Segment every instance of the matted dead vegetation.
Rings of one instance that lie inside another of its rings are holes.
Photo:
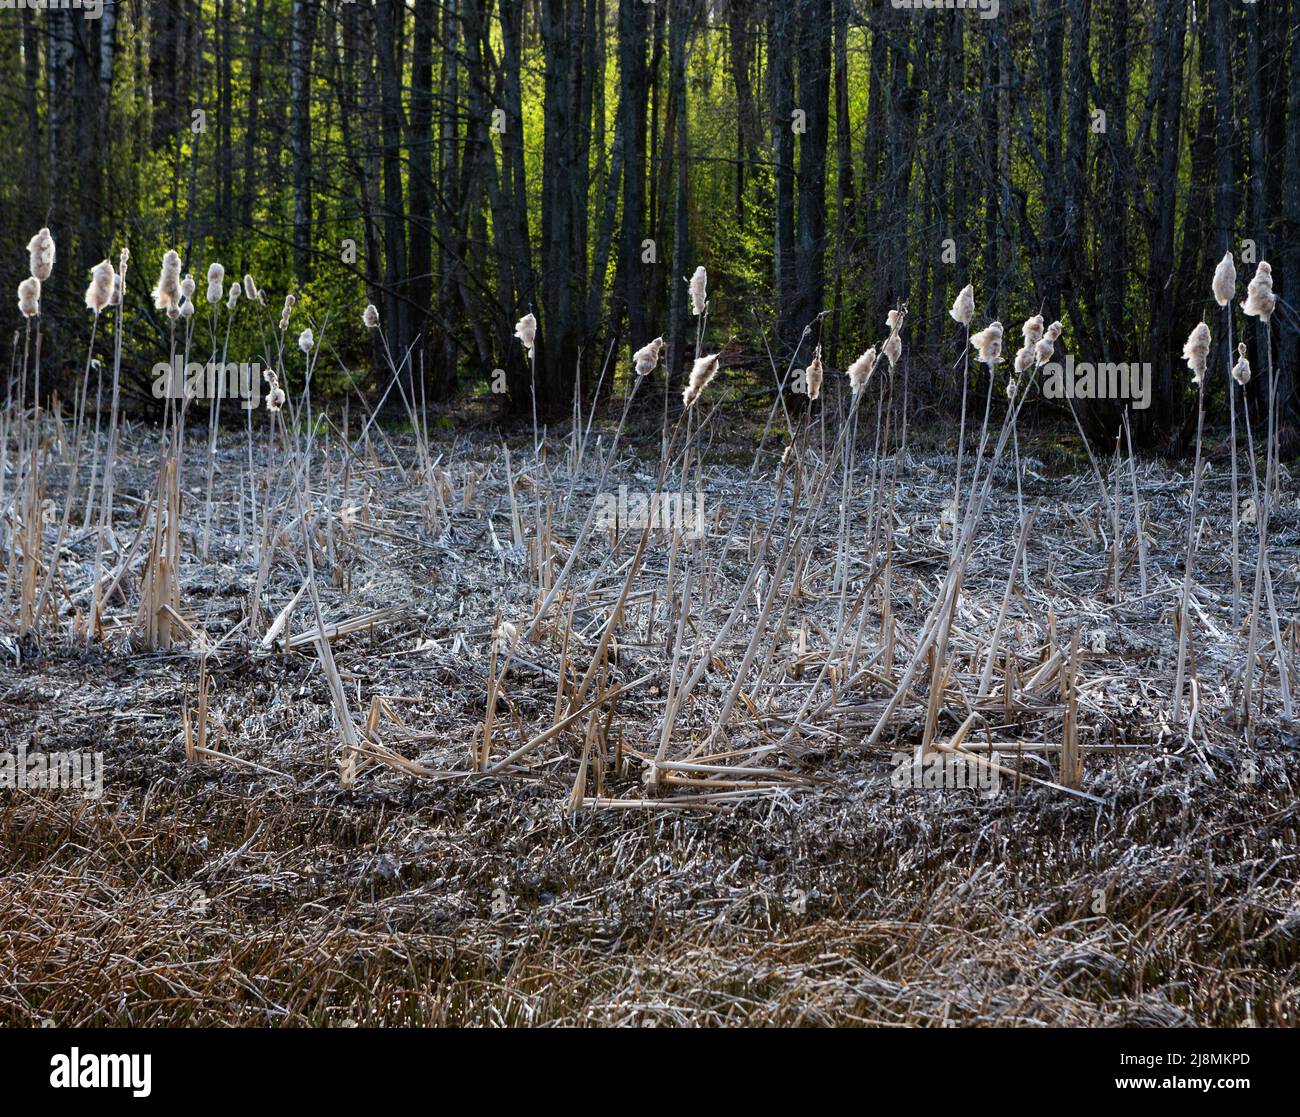
[[[1297,1016],[1297,735],[1281,714],[1279,651],[1266,636],[1249,721],[1239,703],[1246,617],[1232,625],[1227,468],[1213,453],[1199,492],[1201,545],[1189,602],[1189,701],[1180,725],[1171,710],[1190,482],[1172,467],[1116,458],[1102,503],[1095,477],[1028,441],[993,473],[944,646],[900,688],[954,554],[953,455],[857,445],[852,475],[835,466],[851,399],[831,384],[818,409],[756,447],[748,424],[707,398],[667,455],[652,400],[612,455],[613,420],[552,432],[542,453],[488,434],[403,434],[336,415],[310,439],[287,423],[255,439],[256,470],[284,513],[249,531],[243,433],[218,438],[211,524],[204,523],[208,446],[191,439],[159,538],[174,527],[167,646],[142,651],[140,604],[162,550],[137,545],[158,506],[159,432],[131,425],[122,434],[99,638],[88,639],[97,532],[59,529],[74,441],[51,419],[41,565],[58,605],[39,632],[5,636],[0,655],[0,728],[10,743],[105,751],[105,797],[5,792],[0,802],[0,1019],[13,1023],[104,1024],[1290,1024]],[[667,471],[705,495],[704,533],[581,528],[601,492],[659,492]],[[1001,754],[1001,794],[893,788],[893,753],[956,748]],[[1295,663],[1299,508],[1284,467],[1269,543],[1284,662]]]

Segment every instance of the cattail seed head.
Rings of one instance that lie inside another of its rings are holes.
[[[105,259],[93,267],[91,272],[92,278],[85,294],[85,305],[97,315],[112,303],[116,277],[111,261]]]
[[[1062,325],[1058,320],[1048,326],[1044,336],[1035,346],[1035,365],[1041,366],[1051,361],[1055,351],[1055,342],[1059,337],[1062,331]]]
[[[257,287],[251,275],[246,273],[243,280],[244,294],[247,299],[254,300],[257,296]]]
[[[515,337],[519,339],[523,345],[530,360],[535,357],[535,341],[537,330],[537,320],[533,314],[529,313],[517,322],[515,330]]]
[[[48,228],[43,227],[32,237],[27,246],[29,253],[31,275],[42,282],[48,280],[52,272],[56,254],[55,244]]]
[[[155,308],[170,311],[178,308],[180,299],[180,258],[174,250],[169,250],[163,258],[159,279],[153,293]]]
[[[854,393],[860,392],[867,384],[872,376],[877,359],[877,352],[875,348],[871,347],[852,363],[847,370],[851,388]]]
[[[41,285],[37,277],[31,276],[21,282],[18,287],[18,304],[20,311],[25,318],[30,318],[39,314]]]
[[[1036,353],[1036,342],[1032,343],[1028,342],[1017,352],[1014,359],[1014,369],[1017,376],[1022,374],[1034,366]]]
[[[806,370],[806,382],[807,390],[810,401],[814,401],[819,398],[824,378],[824,369],[821,357],[821,347],[817,346],[812,360]]]
[[[977,349],[977,359],[993,368],[1001,359],[1003,328],[1000,322],[994,321],[987,327],[970,338],[970,344]]]
[[[124,288],[124,273],[120,271],[114,274],[113,281],[113,289],[110,299],[110,305],[115,306],[119,306],[122,304]]]
[[[1027,319],[1022,326],[1022,335],[1026,347],[1032,348],[1042,339],[1044,332],[1044,320],[1041,314]]]
[[[224,291],[224,267],[219,263],[213,262],[207,270],[207,285],[206,298],[211,305],[221,301]]]
[[[231,285],[227,302],[228,309],[232,311],[234,310],[241,296],[242,288],[239,280],[234,280]]]
[[[1208,326],[1201,321],[1190,334],[1183,348],[1183,356],[1193,374],[1193,384],[1202,385],[1211,341],[1211,336]]]
[[[703,391],[712,380],[718,371],[719,354],[701,357],[695,360],[687,385],[683,392],[683,401],[687,407],[692,406],[698,399]]]
[[[310,352],[314,345],[314,336],[310,326],[301,332],[298,339],[298,343],[299,347],[305,354]]]
[[[183,296],[178,311],[181,317],[188,319],[194,315],[195,311],[195,306],[191,298]]]
[[[180,291],[182,296],[187,299],[192,299],[194,293],[196,289],[196,283],[192,274],[187,273],[180,283]]]
[[[365,327],[371,329],[379,328],[379,315],[377,309],[373,304],[369,304],[364,308],[362,317]]]
[[[1251,379],[1252,371],[1250,364],[1247,358],[1247,346],[1242,342],[1238,347],[1239,359],[1231,370],[1231,374],[1236,383],[1243,387],[1247,385]]]
[[[704,266],[700,265],[695,270],[692,276],[688,281],[690,295],[692,302],[693,315],[698,317],[705,313],[707,302],[707,272]]]
[[[270,388],[267,397],[267,408],[271,411],[280,411],[286,401],[286,394],[280,387],[277,373],[270,369],[263,369],[263,378]]]
[[[655,338],[633,354],[634,367],[638,377],[648,375],[656,366],[665,343],[664,338],[662,336]]]
[[[1232,253],[1228,250],[1215,269],[1212,284],[1212,289],[1214,297],[1219,306],[1226,306],[1234,297],[1237,275]]]
[[[1265,323],[1269,321],[1276,303],[1276,297],[1273,291],[1272,267],[1265,261],[1260,261],[1254,278],[1249,282],[1247,297],[1241,309],[1247,315],[1257,317]]]
[[[954,321],[964,326],[969,326],[975,310],[975,306],[972,286],[968,284],[962,289],[949,312]]]
[[[906,315],[906,308],[897,308],[887,311],[886,324],[891,333],[897,333],[901,328]]]
[[[887,359],[892,373],[901,355],[902,345],[900,333],[896,331],[892,333],[883,345],[881,352]]]

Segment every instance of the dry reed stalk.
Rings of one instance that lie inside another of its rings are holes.
[[[1187,550],[1179,614],[1177,663],[1172,703],[1172,723],[1176,729],[1182,725],[1183,688],[1190,632],[1189,600],[1197,543],[1198,502],[1202,464],[1201,448],[1204,419],[1204,391],[1206,375],[1206,360],[1210,343],[1210,333],[1204,323],[1200,323],[1194,330],[1184,348],[1184,354],[1192,370],[1198,393],[1198,417],[1193,478],[1190,502]]]

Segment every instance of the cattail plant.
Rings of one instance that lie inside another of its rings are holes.
[[[103,378],[102,363],[93,360],[94,345],[101,314],[114,304],[114,300],[118,293],[118,278],[112,264],[107,258],[92,268],[91,281],[85,293],[85,305],[93,314],[90,343],[88,347],[87,370],[93,361],[97,368],[97,381],[94,431],[92,443],[92,457],[83,524],[83,531],[89,530],[97,484],[99,450],[100,418]]]
[[[807,367],[805,376],[808,396],[810,401],[815,401],[819,398],[824,378],[824,369],[822,359],[822,350],[819,344],[815,349],[813,358]]]
[[[537,321],[531,311],[517,322],[514,335],[524,347],[530,364],[530,391],[532,407],[535,455],[540,451],[536,403],[536,345]]]
[[[92,268],[92,278],[85,294],[85,305],[97,316],[111,304],[114,292],[116,276],[113,266],[109,260],[105,259]]]
[[[225,271],[223,265],[214,261],[209,267],[206,274],[207,282],[206,299],[211,304],[217,304],[222,300],[224,292],[224,281]]]
[[[634,352],[633,357],[634,370],[638,378],[642,378],[650,374],[658,364],[665,342],[661,335]]]
[[[30,271],[31,275],[43,283],[50,278],[56,258],[55,243],[48,228],[43,226],[29,241],[27,247],[29,253]]]
[[[18,308],[24,318],[30,319],[38,315],[40,311],[40,282],[35,276],[30,276],[18,285]]]
[[[995,320],[979,332],[969,337],[969,347],[975,349],[977,362],[988,366],[989,382],[979,444],[972,473],[970,501],[974,496],[976,486],[979,481],[986,444],[995,376],[996,365],[1001,362],[1004,330],[1000,321]],[[960,524],[962,517],[961,509],[957,506],[954,510],[954,521]]]
[[[164,255],[158,281],[152,293],[155,308],[166,311],[179,306],[181,296],[180,277],[180,257],[174,250],[168,250]]]
[[[975,310],[973,286],[968,283],[959,293],[949,313],[951,318],[965,329],[966,341],[962,353],[962,383],[959,437],[953,507],[955,521],[960,508],[961,480],[964,455],[964,445],[969,377],[970,325]]]
[[[1243,714],[1249,715],[1258,637],[1258,621],[1262,591],[1267,589],[1270,597],[1270,617],[1273,629],[1284,715],[1291,718],[1290,672],[1285,657],[1275,605],[1272,601],[1271,578],[1268,555],[1272,510],[1278,483],[1278,452],[1276,432],[1276,402],[1277,382],[1272,355],[1271,319],[1278,301],[1273,289],[1272,267],[1262,260],[1248,286],[1246,298],[1242,306],[1243,313],[1259,320],[1264,327],[1264,349],[1266,362],[1268,410],[1264,485],[1256,498],[1258,543],[1254,584],[1252,592],[1251,619],[1243,677],[1242,702]]]
[[[39,416],[42,340],[43,334],[41,301],[43,286],[51,277],[56,256],[55,243],[49,229],[43,226],[28,242],[30,276],[38,282],[35,288],[36,310],[36,332],[34,356],[34,385],[33,404]]]
[[[705,315],[707,310],[707,272],[704,266],[700,265],[695,270],[692,276],[687,280],[692,306],[692,312],[695,317],[701,317]]]
[[[130,254],[125,245],[120,254],[117,274],[115,278],[113,304],[116,309],[116,318],[114,334],[114,358],[109,426],[99,513],[92,588],[92,613],[88,629],[90,635],[98,635],[101,630],[102,589],[100,575],[107,536],[112,524],[112,519],[120,394],[120,380],[126,283]]]
[[[1185,563],[1182,596],[1179,613],[1179,637],[1175,685],[1173,699],[1173,724],[1177,727],[1182,724],[1183,685],[1190,634],[1189,604],[1197,538],[1198,501],[1201,472],[1201,441],[1203,429],[1205,376],[1211,341],[1210,329],[1202,321],[1192,331],[1183,348],[1183,357],[1192,373],[1192,379],[1198,390],[1198,418],[1192,488],[1189,515],[1187,553]]]
[[[701,357],[695,360],[689,377],[687,385],[683,391],[683,402],[686,407],[692,407],[717,374],[719,362],[719,354],[714,354],[709,356]]]
[[[209,405],[209,429],[208,462],[201,555],[206,559],[208,553],[213,505],[212,497],[215,474],[216,448],[223,392],[219,391]],[[217,348],[217,330],[221,304],[225,295],[225,268],[218,262],[212,262],[206,272],[206,298],[211,307],[210,328],[211,351],[215,359]],[[237,282],[232,284],[225,333],[221,348],[219,368],[225,370],[231,329],[240,287]],[[248,464],[250,477],[252,475],[251,408],[244,408],[248,414]],[[243,532],[242,512],[240,518],[241,537]]]
[[[1241,580],[1239,562],[1239,514],[1237,413],[1236,396],[1237,381],[1234,374],[1233,357],[1233,326],[1231,304],[1236,294],[1236,269],[1231,251],[1227,251],[1216,267],[1212,281],[1212,294],[1217,304],[1222,308],[1226,332],[1225,352],[1228,368],[1228,386],[1230,421],[1231,483],[1231,563],[1233,628],[1237,627],[1240,621]]]

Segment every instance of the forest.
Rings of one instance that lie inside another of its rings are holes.
[[[495,369],[507,373],[502,405],[528,411],[531,375],[512,330],[526,312],[538,318],[537,405],[551,418],[569,413],[575,388],[589,396],[654,335],[667,338],[665,372],[677,385],[696,344],[685,281],[701,263],[712,277],[711,322],[736,377],[754,373],[753,390],[772,390],[762,371],[769,355],[805,365],[819,342],[830,367],[845,368],[893,306],[908,304],[907,343],[921,419],[941,417],[961,387],[952,367],[963,342],[945,312],[962,285],[974,284],[982,321],[1038,312],[1064,323],[1063,347],[1083,361],[1151,363],[1153,404],[1132,416],[1141,442],[1186,450],[1196,402],[1178,368],[1179,324],[1205,311],[1204,273],[1229,249],[1248,265],[1271,259],[1284,305],[1275,324],[1281,412],[1294,419],[1300,320],[1291,308],[1300,267],[1300,14],[1296,0],[1015,0],[948,11],[863,0],[409,0],[102,0],[101,11],[21,5],[0,13],[1,136],[14,156],[0,186],[0,237],[19,244],[40,224],[56,229],[69,265],[47,292],[52,327],[81,336],[77,277],[127,244],[144,261],[176,248],[188,270],[215,259],[273,291],[294,291],[306,313],[326,321],[342,364],[321,389],[364,383],[382,361],[357,314],[367,302],[382,309],[394,353],[407,353],[431,403],[490,391]],[[166,342],[145,283],[129,283],[128,354],[151,366]],[[1089,431],[1114,433],[1116,407],[1083,404]],[[24,275],[20,255],[0,260],[0,279],[11,291]],[[1225,418],[1225,385],[1214,382],[1210,414]],[[1258,368],[1262,329],[1246,337]],[[237,326],[233,349],[257,347]]]

